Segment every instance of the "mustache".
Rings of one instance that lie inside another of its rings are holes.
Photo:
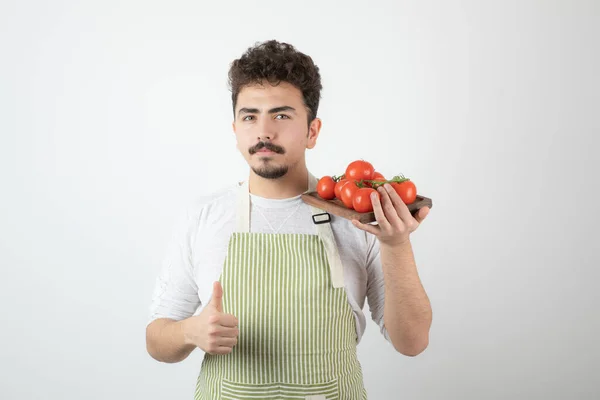
[[[269,142],[260,141],[254,146],[249,149],[250,156],[251,155],[252,155],[264,148],[265,148],[278,154],[284,154],[285,150],[280,146],[273,144]]]

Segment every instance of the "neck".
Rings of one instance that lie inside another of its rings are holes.
[[[308,190],[308,171],[305,166],[297,169],[290,169],[286,175],[277,179],[266,179],[259,176],[250,169],[249,186],[249,190],[251,194],[261,197],[273,199],[284,199],[297,196]]]

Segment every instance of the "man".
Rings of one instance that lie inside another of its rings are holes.
[[[430,211],[424,207],[414,217],[393,189],[386,187],[373,200],[378,225],[367,225],[332,216],[326,224],[312,216],[323,212],[306,205],[300,195],[316,186],[316,178],[307,170],[304,151],[314,148],[321,128],[321,121],[317,116],[321,87],[320,71],[311,58],[285,43],[269,41],[248,49],[242,57],[232,63],[229,73],[234,115],[233,127],[238,148],[250,167],[248,180],[201,199],[189,212],[178,237],[174,240],[157,283],[147,330],[147,350],[155,360],[172,363],[182,361],[197,347],[206,352],[196,385],[196,399],[331,399],[366,399],[362,373],[355,349],[365,330],[364,301],[368,299],[372,318],[397,351],[408,356],[418,355],[427,347],[432,314],[428,298],[420,282],[411,247],[410,236]]]

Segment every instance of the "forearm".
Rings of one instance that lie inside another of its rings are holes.
[[[185,339],[184,331],[186,320],[178,321],[170,319],[162,318],[154,321],[147,326],[146,335],[147,351],[155,360],[167,363],[176,363],[181,361],[188,357],[190,353],[194,350],[196,346],[187,343]]]
[[[413,356],[422,352],[428,345],[432,314],[430,302],[419,278],[411,245],[408,241],[405,245],[390,247],[381,245],[381,255],[385,289],[384,320],[386,329],[395,348],[403,354]]]

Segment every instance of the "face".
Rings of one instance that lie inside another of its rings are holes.
[[[237,146],[251,168],[259,176],[269,179],[277,179],[283,177],[291,170],[305,165],[305,150],[314,148],[321,125],[321,121],[317,118],[308,124],[308,111],[304,104],[301,90],[288,83],[282,82],[276,87],[266,82],[262,85],[255,85],[244,87],[239,93],[235,111],[233,126],[237,141]]]

